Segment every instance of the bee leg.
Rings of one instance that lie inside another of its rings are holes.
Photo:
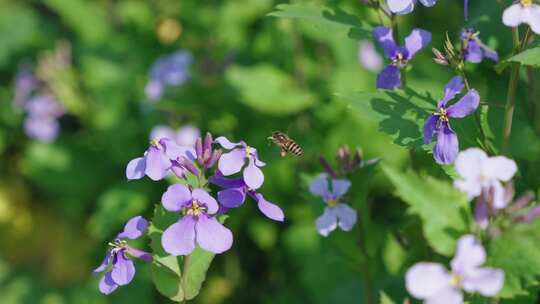
[[[285,157],[287,153],[288,152],[283,149],[281,149],[280,155],[281,157]]]

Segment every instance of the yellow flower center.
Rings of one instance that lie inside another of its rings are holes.
[[[445,108],[441,108],[436,112],[432,114],[438,116],[439,116],[439,120],[444,122],[448,122],[449,121],[447,113],[447,110]]]
[[[520,0],[520,4],[525,7],[528,7],[532,5],[533,1],[534,0]]]
[[[338,201],[339,200],[333,199],[329,199],[327,203],[329,207],[333,207],[337,205]]]
[[[392,61],[393,64],[399,67],[401,67],[405,66],[407,62],[404,57],[402,53],[400,52],[398,52],[396,56]]]
[[[117,239],[112,242],[109,242],[108,245],[114,248],[112,249],[114,250],[118,250],[127,246],[127,242],[125,240]]]
[[[254,149],[252,147],[248,146],[247,145],[245,149],[246,155],[247,156],[245,157],[250,158],[254,152]]]
[[[162,145],[160,144],[159,139],[158,140],[157,138],[152,140],[151,139],[150,144],[153,146],[159,149],[162,149]]]
[[[459,287],[460,286],[463,279],[460,275],[453,273],[452,272],[450,280],[450,284],[455,287]]]
[[[206,211],[206,207],[205,207],[198,202],[198,201],[194,199],[190,207],[186,209],[185,214],[187,215],[198,216],[201,214]]]

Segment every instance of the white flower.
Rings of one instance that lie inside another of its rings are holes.
[[[521,0],[506,9],[503,14],[503,23],[508,26],[512,27],[516,27],[523,23],[527,23],[531,28],[532,31],[540,35],[540,5],[533,4],[533,0]]]
[[[387,0],[387,4],[391,12],[396,14],[401,15],[407,14],[413,11],[415,5],[418,0]],[[430,7],[436,4],[436,0],[420,0],[420,1],[424,6],[429,7]]]

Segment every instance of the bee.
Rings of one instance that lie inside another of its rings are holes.
[[[280,153],[281,157],[282,157],[286,156],[287,152],[297,156],[301,156],[303,153],[302,148],[293,140],[286,134],[282,132],[278,131],[274,131],[271,136],[267,138],[270,140],[280,147],[281,151]]]

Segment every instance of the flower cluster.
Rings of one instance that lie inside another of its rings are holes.
[[[187,51],[178,51],[170,55],[159,58],[155,62],[150,69],[149,81],[145,88],[146,97],[151,101],[156,101],[160,99],[164,93],[167,86],[179,86],[185,83],[189,78],[189,68],[193,61],[193,56]]]

